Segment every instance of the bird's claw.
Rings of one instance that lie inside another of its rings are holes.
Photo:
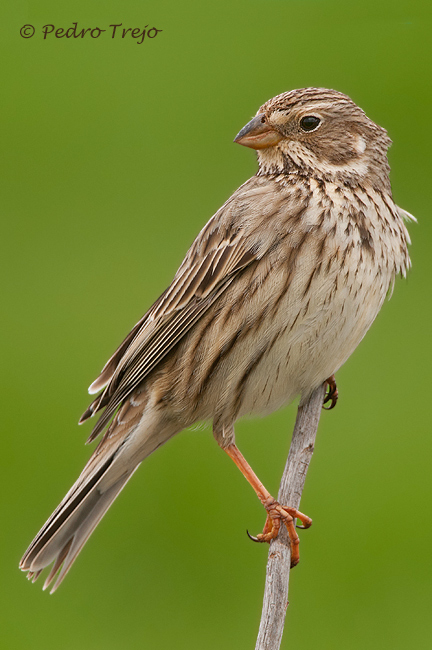
[[[333,409],[336,405],[338,398],[338,391],[336,383],[335,375],[333,375],[327,379],[326,382],[328,386],[328,390],[324,398],[323,407],[325,410],[329,410]],[[328,406],[324,406],[328,402],[332,403]]]
[[[254,542],[258,542],[263,541],[257,538],[259,537],[251,535],[247,529],[246,532],[249,538],[250,539]]]
[[[268,513],[264,527],[263,532],[254,537],[247,530],[247,535],[252,541],[260,543],[269,542],[277,537],[280,529],[281,521],[283,522],[287,529],[290,540],[291,550],[291,567],[295,566],[299,561],[299,552],[298,548],[299,542],[299,538],[296,532],[295,528],[305,529],[311,527],[312,521],[309,517],[294,508],[282,506],[271,497],[264,505]],[[300,519],[303,525],[294,525],[295,519]]]

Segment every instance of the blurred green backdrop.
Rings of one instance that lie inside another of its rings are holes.
[[[250,488],[207,431],[187,431],[148,459],[95,532],[61,589],[51,598],[16,570],[21,553],[80,472],[90,450],[82,445],[90,429],[75,426],[89,399],[85,390],[125,334],[170,281],[189,244],[207,219],[256,168],[254,154],[231,141],[264,100],[282,91],[314,84],[346,91],[376,122],[386,127],[395,142],[389,154],[396,202],[417,216],[420,224],[411,226],[413,269],[405,283],[400,280],[368,336],[337,377],[341,398],[336,410],[324,414],[301,508],[314,518],[314,528],[302,534],[302,562],[292,575],[284,648],[320,649],[431,648],[431,496],[432,492],[429,390],[431,339],[430,263],[431,57],[431,4],[425,1],[247,0],[206,3],[195,0],[103,1],[4,1],[0,9],[1,45],[2,322],[1,587],[1,648],[88,650],[120,648],[253,649],[259,622],[267,549],[248,542],[245,530],[260,531],[264,513]],[[295,415],[295,405],[266,419],[239,423],[238,444],[267,487],[277,493]],[[130,38],[41,39],[42,25],[69,28],[74,20],[81,27],[156,27],[164,31],[140,45]],[[38,30],[33,38],[20,38],[19,29],[30,23]]]

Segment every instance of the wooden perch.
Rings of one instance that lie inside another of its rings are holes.
[[[266,574],[266,580],[260,626],[255,650],[278,650],[281,643],[288,600],[288,594],[291,554],[289,539],[286,529],[282,525],[280,534],[270,545]],[[313,392],[309,399],[299,406],[287,462],[282,477],[278,497],[278,502],[283,505],[299,508],[308,468],[312,455],[319,421],[325,393],[326,385],[324,384]]]

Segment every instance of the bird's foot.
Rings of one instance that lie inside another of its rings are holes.
[[[290,538],[291,552],[291,568],[298,564],[299,560],[299,538],[296,529],[295,520],[299,519],[303,524],[296,527],[305,529],[310,527],[313,520],[294,508],[280,505],[273,497],[269,497],[263,504],[267,512],[267,516],[263,531],[255,537],[248,533],[248,535],[254,542],[269,542],[277,537],[282,521],[286,527]]]
[[[338,391],[336,383],[335,375],[333,375],[326,380],[326,382],[328,387],[328,391],[326,393],[323,404],[323,408],[327,410],[333,409],[336,405],[338,398]],[[332,403],[328,406],[324,406],[328,402]]]

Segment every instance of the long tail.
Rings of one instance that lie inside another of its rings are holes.
[[[45,581],[43,589],[47,588],[57,575],[57,578],[51,590],[51,594],[58,588],[85,543],[105,513],[138,467],[141,461],[172,436],[175,431],[157,431],[151,432],[134,431],[131,436],[112,436],[112,431],[102,441],[92,456],[78,479],[37,535],[25,553],[19,565],[23,571],[28,571],[28,579],[36,580],[44,568],[55,562]]]

